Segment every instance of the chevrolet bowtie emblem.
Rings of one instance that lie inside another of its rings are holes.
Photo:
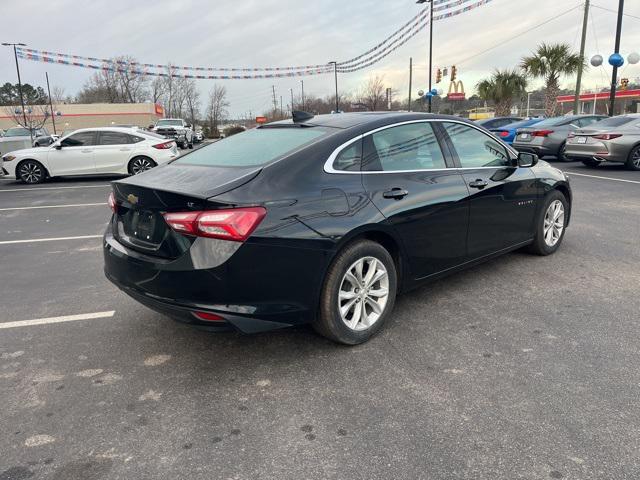
[[[136,204],[138,203],[139,199],[138,197],[133,194],[129,194],[127,197],[128,202],[135,205]]]

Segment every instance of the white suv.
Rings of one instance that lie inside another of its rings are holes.
[[[194,138],[194,133],[191,125],[186,122],[183,119],[167,118],[158,121],[153,129],[157,134],[162,135],[167,138],[171,138],[175,140],[180,148],[193,148]]]
[[[48,177],[61,176],[112,174],[134,175],[161,164],[167,163],[178,156],[177,143],[154,133],[128,128],[95,128],[77,130],[58,140],[49,146],[19,150],[7,153],[2,158],[2,169],[5,176],[14,177],[28,184],[40,183]]]

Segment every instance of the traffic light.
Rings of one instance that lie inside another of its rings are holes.
[[[456,66],[452,66],[451,69],[451,80],[452,82],[456,80],[457,74],[457,70]]]
[[[436,78],[435,83],[440,83],[442,79],[442,71],[439,67],[436,72]]]

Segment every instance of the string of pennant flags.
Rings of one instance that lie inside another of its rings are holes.
[[[121,59],[109,59],[18,47],[16,51],[19,58],[26,60],[91,69],[99,71],[128,72],[145,76],[166,77],[190,79],[219,80],[268,79],[320,75],[332,72],[334,67],[330,64],[278,67],[217,67],[183,66],[143,63]],[[406,43],[429,24],[428,7],[420,12],[374,47],[351,59],[336,63],[336,70],[341,73],[350,73],[369,67],[391,54]],[[453,17],[490,3],[493,0],[433,0],[434,13],[440,11],[444,12],[434,16],[432,20],[437,21]]]

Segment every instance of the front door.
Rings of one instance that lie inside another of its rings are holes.
[[[520,168],[502,143],[479,129],[463,123],[443,122],[442,126],[447,134],[455,160],[469,189],[469,202],[470,210],[468,240],[468,259],[475,259],[516,245],[529,240],[533,237],[533,229],[537,198],[537,185],[536,178],[530,168]]]
[[[102,130],[98,132],[97,144],[95,150],[94,159],[97,173],[114,173],[123,172],[127,165],[126,164],[131,156],[135,146],[132,141],[132,136],[123,132]]]
[[[95,131],[82,131],[73,134],[65,138],[61,142],[61,148],[50,147],[47,159],[49,170],[52,176],[69,175],[95,174],[94,154],[95,136]]]
[[[414,122],[383,129],[364,137],[363,144],[362,178],[364,186],[372,201],[399,235],[407,252],[412,277],[416,279],[423,278],[463,263],[466,251],[467,224],[468,220],[467,189],[463,178],[458,171],[448,168],[440,139],[430,122]]]

